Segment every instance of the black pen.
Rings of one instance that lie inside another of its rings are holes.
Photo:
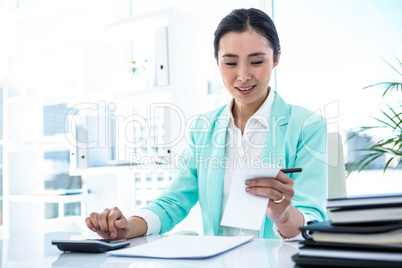
[[[280,171],[284,173],[292,173],[301,172],[302,170],[302,168],[292,168],[288,169],[281,169]]]

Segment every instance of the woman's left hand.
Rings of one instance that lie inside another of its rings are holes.
[[[288,214],[291,206],[291,201],[294,195],[294,181],[290,178],[280,171],[276,177],[277,178],[259,178],[251,179],[246,181],[246,191],[252,194],[269,198],[268,206],[266,211],[267,217],[275,223],[283,221],[288,219]]]

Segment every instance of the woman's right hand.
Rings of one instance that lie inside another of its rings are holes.
[[[120,210],[116,207],[110,209],[106,208],[103,212],[99,213],[93,212],[85,220],[87,227],[91,230],[97,233],[101,238],[106,239],[128,239],[130,235],[132,227],[130,222],[126,219]]]

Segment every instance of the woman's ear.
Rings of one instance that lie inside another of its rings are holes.
[[[275,67],[279,64],[281,53],[280,49],[278,52],[278,55],[275,57],[273,67]]]

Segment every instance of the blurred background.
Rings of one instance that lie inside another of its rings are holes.
[[[213,54],[213,33],[220,20],[233,9],[254,7],[264,10],[274,19],[281,40],[282,56],[270,85],[289,103],[303,106],[327,118],[329,131],[341,132],[347,170],[365,153],[354,150],[370,147],[374,141],[366,138],[391,135],[384,129],[372,129],[345,142],[360,127],[378,125],[388,105],[401,106],[401,88],[389,92],[383,97],[384,89],[376,87],[364,88],[380,82],[401,81],[401,64],[396,58],[402,59],[402,21],[400,17],[402,2],[397,0],[246,0],[217,1],[151,0],[146,1],[128,0],[0,0],[0,238],[33,231],[85,230],[84,219],[91,211],[101,211],[106,207],[119,206],[127,216],[150,202],[170,181],[175,160],[185,141],[185,131],[196,115],[227,103],[231,98],[223,86]],[[376,193],[402,192],[402,172],[395,161],[387,165],[390,157],[384,154],[373,161],[360,172],[352,172],[346,181],[348,195]],[[202,232],[196,206],[193,219],[183,223],[186,228]]]

